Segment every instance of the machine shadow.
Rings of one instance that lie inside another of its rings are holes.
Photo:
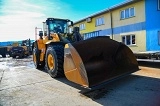
[[[92,90],[91,90],[84,88],[77,84],[73,83],[69,81],[65,78],[61,78],[55,79],[66,84],[79,90],[80,96],[85,98],[89,98],[98,103],[102,105],[106,105],[111,99],[110,97],[114,98],[115,97],[117,101],[113,102],[116,104],[111,104],[113,103],[112,101],[110,105],[123,105],[125,104],[122,104],[126,102],[131,103],[127,101],[125,100],[130,99],[130,101],[134,101],[135,105],[139,102],[136,101],[139,101],[139,98],[143,98],[142,99],[141,103],[142,105],[146,105],[145,102],[146,99],[150,98],[148,102],[152,104],[153,103],[159,104],[160,106],[160,101],[157,99],[160,98],[160,79],[153,78],[149,77],[140,76],[132,74],[125,77],[115,81],[109,83],[98,89]],[[149,98],[147,92],[145,93],[142,91],[146,91],[151,92]],[[138,92],[138,96],[137,98],[137,94]],[[130,96],[128,99],[128,95]],[[142,93],[143,95],[140,94]],[[144,99],[144,102],[142,102],[143,101]],[[136,93],[133,93],[134,92]]]
[[[82,94],[90,98],[96,102],[103,105],[107,104],[107,102],[111,101],[111,96],[113,100],[115,98],[114,103],[116,104],[109,104],[112,105],[123,105],[126,103],[124,102],[128,103],[128,105],[133,103],[134,105],[139,104],[139,101],[141,101],[140,105],[147,105],[147,103],[148,101],[148,104],[156,105],[159,104],[160,106],[160,101],[158,100],[160,97],[160,79],[153,78],[141,76],[134,75],[130,75],[126,77],[121,79],[107,84],[104,88],[89,92],[83,92]],[[149,100],[146,102],[145,100]],[[120,102],[115,102],[118,101]],[[151,104],[154,103],[156,104]],[[149,98],[151,99],[148,99]]]
[[[145,105],[149,104],[149,106],[153,105],[160,106],[160,100],[159,102],[160,94],[160,79],[156,78],[142,76],[136,75],[132,74],[131,74],[118,80],[112,81],[98,89],[92,90],[85,88],[84,88],[79,85],[68,80],[64,77],[65,78],[55,78],[55,80],[57,80],[74,88],[78,89],[81,97],[93,99],[92,100],[99,104],[104,105],[108,104],[111,105],[126,105],[124,104],[131,105],[129,104],[137,105],[135,104]],[[48,73],[43,69],[39,70],[46,73]],[[147,103],[146,101],[147,99]]]

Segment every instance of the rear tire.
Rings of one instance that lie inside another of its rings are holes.
[[[49,75],[54,78],[59,77],[64,77],[63,62],[64,64],[64,47],[61,45],[50,45],[47,49],[46,53],[45,62],[45,68],[47,72],[48,70]]]
[[[40,50],[38,50],[38,46],[36,41],[35,44],[36,42],[35,47],[34,46],[32,51],[33,55],[33,61],[36,69],[39,69],[44,68],[44,62],[40,62]]]
[[[40,69],[40,67],[39,62],[37,56],[38,58],[36,51],[37,51],[35,47],[33,50],[33,59],[34,65],[36,69]]]

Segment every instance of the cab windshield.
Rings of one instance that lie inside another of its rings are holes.
[[[67,26],[67,21],[65,20],[51,20],[50,19],[49,23],[48,27],[49,25],[49,30],[50,32],[59,33],[67,33],[67,29],[68,31]]]

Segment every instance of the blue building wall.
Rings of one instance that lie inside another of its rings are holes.
[[[113,34],[117,34],[129,32],[138,31],[145,30],[146,29],[145,26],[145,22],[141,22],[139,23],[131,24],[123,26],[113,28]],[[110,35],[111,33],[111,29],[105,29],[100,31],[100,35]]]
[[[8,46],[13,44],[14,43],[9,41],[7,42],[0,42],[0,46]]]
[[[117,34],[129,32],[138,31],[145,30],[145,22],[139,22],[141,23],[130,24],[125,26],[121,26],[119,27],[113,28],[113,34]]]
[[[131,24],[123,26],[113,28],[113,34],[117,34],[130,32],[137,31],[141,31],[146,29],[146,23],[145,22],[141,22],[139,23]],[[107,29],[91,32],[89,33],[85,33],[84,35],[84,39],[87,39],[91,37],[102,36],[104,36],[109,35],[107,36],[111,35],[111,28]]]
[[[145,0],[146,12],[146,47],[147,51],[158,50],[160,51],[160,45],[158,43],[158,31],[160,31],[160,10],[158,10],[158,0]]]
[[[18,42],[20,44],[23,42],[21,41],[8,41],[4,42],[0,42],[0,46],[7,46],[11,45],[15,42]],[[35,42],[33,41],[35,40],[31,40],[31,43]]]

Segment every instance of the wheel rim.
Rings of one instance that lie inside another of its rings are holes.
[[[48,66],[50,70],[53,70],[55,67],[55,63],[54,65],[55,62],[53,61],[55,61],[53,56],[50,54],[49,53],[47,60],[48,60],[47,63],[48,61]]]

